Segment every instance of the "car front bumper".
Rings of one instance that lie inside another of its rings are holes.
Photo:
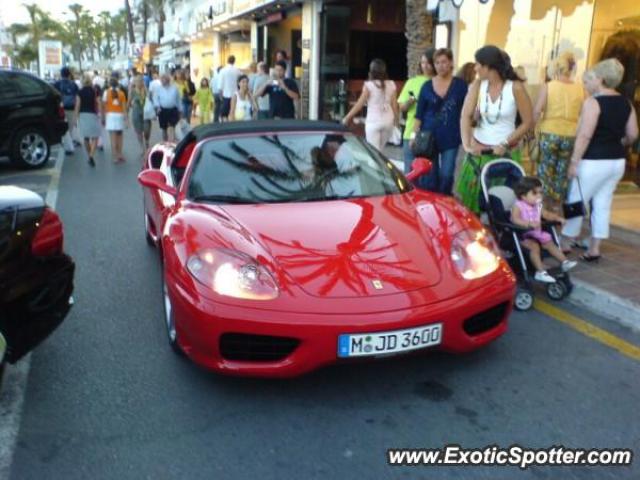
[[[457,353],[469,352],[490,343],[506,332],[514,293],[514,282],[511,276],[503,275],[489,285],[456,297],[419,307],[371,314],[329,314],[278,312],[224,305],[200,298],[195,302],[193,296],[173,282],[168,282],[180,347],[196,363],[210,369],[227,374],[273,377],[294,377],[333,363],[354,361],[338,357],[338,336],[344,334],[387,332],[438,323],[443,325],[442,342],[434,348],[443,351]],[[239,360],[226,354],[223,340],[232,334],[237,338],[244,336],[264,336],[296,340],[297,346],[288,354],[276,360]],[[489,328],[475,334],[467,333],[469,321],[484,312],[494,312],[501,317],[491,320]]]

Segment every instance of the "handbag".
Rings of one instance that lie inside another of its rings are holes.
[[[437,157],[437,152],[435,146],[435,141],[432,131],[421,131],[416,134],[414,142],[412,146],[412,152],[415,157],[421,157],[433,160]]]
[[[565,219],[567,219],[586,216],[586,208],[584,202],[584,197],[582,192],[580,180],[576,177],[577,182],[581,200],[574,202],[567,202],[563,203],[563,214]]]
[[[388,143],[389,143],[396,146],[401,146],[402,144],[402,133],[399,127],[395,126],[394,126],[392,130],[391,135],[388,141]]]
[[[156,111],[154,106],[148,95],[147,95],[145,99],[143,110],[143,119],[146,120],[151,120],[155,119],[156,115]]]

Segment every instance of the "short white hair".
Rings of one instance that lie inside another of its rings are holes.
[[[588,74],[601,79],[604,86],[613,89],[617,87],[621,82],[624,76],[624,67],[616,58],[611,58],[602,61],[593,66],[587,73]]]

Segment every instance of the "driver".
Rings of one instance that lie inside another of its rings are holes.
[[[345,139],[342,135],[330,134],[326,135],[320,147],[315,147],[312,151],[312,160],[314,167],[315,179],[323,184],[327,196],[334,196],[347,197],[361,194],[361,189],[359,179],[357,174],[358,168],[353,161],[352,156]]]

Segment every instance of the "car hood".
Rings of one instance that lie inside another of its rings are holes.
[[[421,219],[409,195],[389,195],[385,196],[333,201],[280,204],[246,205],[224,205],[224,210],[249,233],[269,254],[286,279],[301,288],[310,295],[320,297],[364,297],[395,294],[433,286],[441,281],[442,250],[430,240],[434,235]]]

